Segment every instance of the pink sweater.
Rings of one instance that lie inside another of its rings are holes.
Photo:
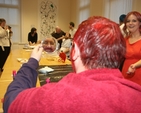
[[[130,81],[124,79],[118,69],[95,69],[91,70],[85,71],[79,74],[71,73],[66,76],[60,81],[57,83],[50,83],[43,86],[39,88],[31,88],[21,92],[11,104],[9,109],[9,113],[141,113],[141,86],[138,85]]]

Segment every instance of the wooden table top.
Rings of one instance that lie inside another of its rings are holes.
[[[8,86],[13,79],[12,76],[12,71],[14,70],[18,71],[19,69],[22,65],[22,63],[18,61],[19,59],[17,58],[24,59],[28,60],[30,57],[30,55],[32,51],[30,48],[30,50],[24,49],[13,49],[15,50],[11,50],[11,52],[7,59],[7,60],[4,66],[4,71],[2,73],[0,80],[0,99],[3,99],[5,93]],[[48,54],[43,52],[41,59],[39,63],[39,65],[63,65],[70,64],[72,63],[68,60],[65,61],[65,63],[61,62],[58,61],[59,57],[55,55],[48,55]],[[2,110],[2,101],[0,104],[0,113]],[[40,87],[40,84],[38,79],[37,84],[37,85],[35,86]]]

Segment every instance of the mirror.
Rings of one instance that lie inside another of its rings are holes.
[[[46,38],[46,39],[42,41],[42,46],[45,52],[50,53],[51,53],[55,52],[58,48],[58,43],[56,39],[52,37],[48,38]]]

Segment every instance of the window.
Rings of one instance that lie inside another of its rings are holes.
[[[19,7],[20,3],[19,1],[21,0],[0,0],[0,14],[1,14],[0,18],[4,18],[6,20],[6,24],[12,27],[13,34],[12,38],[12,42],[19,42],[21,41],[20,34],[20,5]]]
[[[105,1],[104,5],[105,9],[104,16],[118,23],[119,23],[119,16],[122,14],[126,14],[132,10],[132,0],[103,0]]]
[[[79,23],[80,23],[85,20],[88,19],[89,15],[89,8],[90,0],[79,0]]]

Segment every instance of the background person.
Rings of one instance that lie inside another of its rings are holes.
[[[125,13],[124,15],[123,13],[121,16],[120,14],[119,21],[119,25],[122,33],[125,38],[126,35],[123,30],[123,28],[125,24],[124,25],[124,20],[126,17]]]
[[[0,18],[0,74],[3,70],[3,67],[10,52],[10,40],[9,42],[8,32],[6,30],[6,20],[2,18]]]
[[[13,34],[12,27],[8,25],[9,34],[10,40]]]
[[[117,24],[103,17],[92,17],[87,20],[83,21],[80,25],[74,37],[73,42],[71,53],[71,59],[74,72],[67,75],[57,83],[52,83],[46,84],[41,87],[35,88],[37,79],[37,73],[36,69],[38,68],[39,62],[43,49],[39,46],[35,47],[28,62],[28,63],[23,64],[21,68],[18,72],[13,81],[9,86],[5,95],[4,102],[4,109],[5,113],[9,110],[9,113],[19,113],[23,112],[32,113],[49,113],[53,112],[58,113],[124,113],[140,113],[141,109],[141,86],[123,78],[121,73],[118,68],[121,62],[124,58],[125,52],[125,42],[123,37]]]
[[[75,26],[74,22],[70,22],[69,25],[69,30],[70,28],[69,32],[71,36],[71,39],[73,39],[74,35],[77,30],[75,27]]]
[[[126,17],[125,13],[124,15],[123,13],[121,16],[120,14],[119,21],[119,25],[121,32],[124,38],[126,35],[123,30],[124,25],[125,27],[124,21]],[[123,61],[120,66],[119,68],[121,72],[123,65],[124,61]]]
[[[37,29],[33,27],[32,29],[31,27],[31,31],[28,33],[28,39],[29,45],[33,45],[37,43],[38,39]]]
[[[56,25],[55,32],[51,33],[52,36],[58,40],[59,46],[59,50],[61,48],[62,42],[63,41],[61,37],[65,36],[66,33],[62,30],[61,29],[58,25],[57,27]]]
[[[124,32],[126,33],[126,39],[125,37],[126,43],[126,52],[124,64],[122,69],[122,73],[125,78],[139,84],[140,86],[141,84],[141,15],[140,13],[136,11],[131,11],[133,12],[129,12],[126,17],[125,20]],[[127,31],[128,28],[129,34]]]
[[[69,59],[70,54],[71,40],[71,35],[69,33],[65,33],[67,34],[63,37],[64,39],[61,46],[60,51],[60,52],[64,52],[67,56]]]
[[[8,25],[6,26],[6,30],[8,33],[9,40],[10,46],[10,51],[11,51],[12,42],[11,38],[13,34],[12,27]],[[11,52],[9,52],[9,53],[10,53]]]

